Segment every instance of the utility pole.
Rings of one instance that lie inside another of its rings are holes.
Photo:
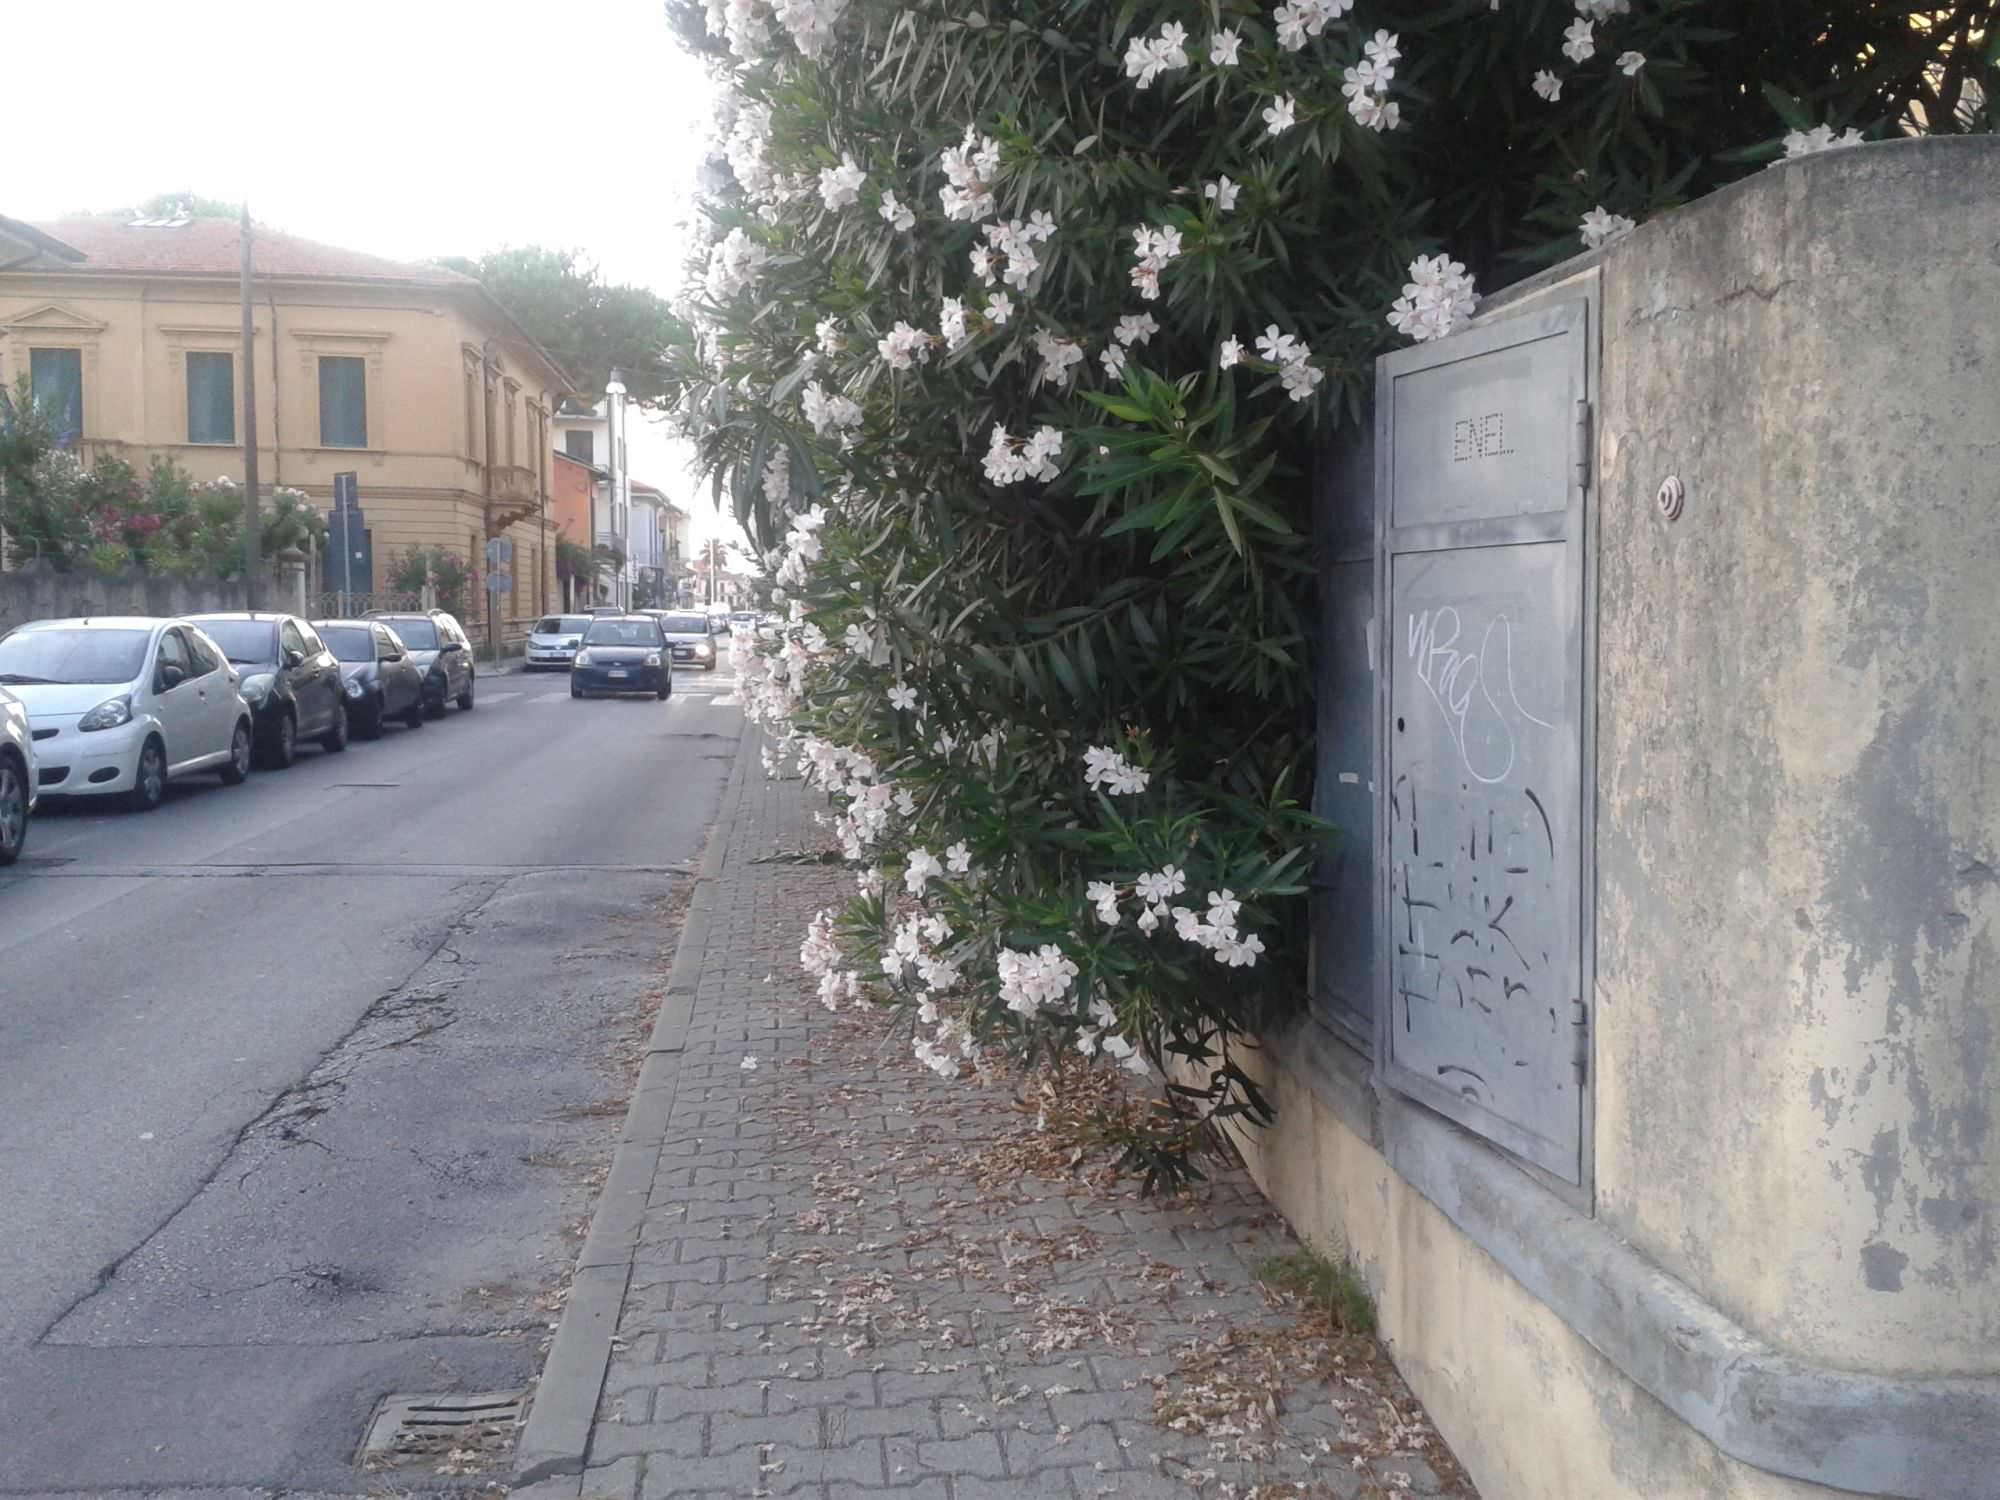
[[[244,426],[244,516],[243,559],[247,606],[255,610],[262,602],[257,419],[256,421],[254,317],[252,297],[252,274],[253,262],[252,225],[246,198],[241,209],[241,298],[243,365],[242,406]]]

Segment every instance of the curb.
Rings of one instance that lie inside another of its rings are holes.
[[[746,722],[684,919],[665,992],[609,1172],[593,1211],[591,1225],[575,1266],[571,1290],[516,1449],[513,1492],[535,1484],[537,1498],[579,1495],[591,1432],[677,1088],[679,1063],[691,1021],[718,881],[727,869],[727,846],[742,800],[757,731]]]

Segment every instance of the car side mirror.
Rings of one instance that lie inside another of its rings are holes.
[[[160,666],[158,673],[159,691],[164,692],[172,690],[186,680],[186,673],[181,667],[170,664]]]
[[[288,648],[284,653],[284,665],[288,668],[296,668],[302,665],[305,659],[303,652],[296,648]]]

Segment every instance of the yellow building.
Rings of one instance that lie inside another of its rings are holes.
[[[514,544],[514,592],[499,601],[503,623],[531,620],[555,599],[553,518],[550,513],[551,412],[570,386],[561,370],[470,277],[322,245],[260,228],[254,236],[255,405],[260,485],[301,488],[330,509],[336,473],[353,471],[373,551],[374,588],[386,591],[393,561],[414,546],[439,546],[479,563],[486,540],[502,536]],[[61,411],[86,461],[113,454],[142,468],[155,454],[173,459],[197,477],[242,479],[242,363],[239,226],[231,220],[142,220],[90,217],[27,225],[0,219],[0,381],[31,379],[40,398]],[[487,627],[482,588],[465,623],[478,634]],[[328,567],[322,586],[340,582]]]

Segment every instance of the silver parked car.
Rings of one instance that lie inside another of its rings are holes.
[[[37,800],[37,775],[32,733],[27,712],[18,699],[0,688],[0,866],[10,865],[20,856],[26,840],[28,821]]]
[[[38,790],[50,796],[122,796],[134,809],[149,810],[161,804],[169,779],[212,770],[231,786],[245,780],[251,768],[252,718],[235,673],[214,641],[188,621],[137,617],[44,620],[19,627],[0,640],[0,683],[26,706],[35,742]]]

